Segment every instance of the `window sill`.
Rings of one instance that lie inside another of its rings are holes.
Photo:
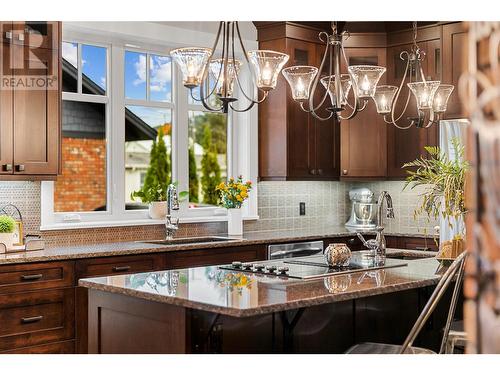
[[[165,220],[157,220],[144,218],[146,219],[123,220],[111,221],[99,221],[77,222],[70,222],[42,225],[41,224],[40,231],[50,231],[95,228],[119,227],[132,226],[159,225],[165,224]],[[189,217],[180,218],[180,224],[193,223],[199,223],[222,222],[227,221],[229,217],[225,216]],[[248,216],[243,218],[243,220],[258,220],[259,216]]]

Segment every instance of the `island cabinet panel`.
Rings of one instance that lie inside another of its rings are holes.
[[[166,254],[166,265],[168,269],[173,269],[193,267],[225,264],[230,263],[233,261],[250,262],[260,260],[265,260],[267,257],[267,249],[266,245],[252,245],[248,246],[244,246],[224,248],[202,249],[173,252]]]
[[[59,289],[22,293],[0,295],[0,336],[0,352],[58,341],[74,339],[74,288]]]
[[[127,296],[98,291],[89,290],[89,330],[88,353],[93,354],[147,354],[168,353],[175,354],[189,352],[189,341],[187,337],[189,332],[186,315],[186,308],[142,300]]]

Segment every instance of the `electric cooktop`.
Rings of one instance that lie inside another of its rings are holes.
[[[407,266],[407,262],[401,260],[366,256],[365,254],[358,254],[354,253],[347,267],[329,267],[322,255],[311,256],[298,258],[288,258],[279,260],[254,263],[244,263],[236,261],[228,265],[219,266],[220,269],[238,272],[257,274],[298,279],[312,279],[349,273],[383,269]]]

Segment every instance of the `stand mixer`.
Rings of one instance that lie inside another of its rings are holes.
[[[366,188],[357,188],[349,191],[349,197],[352,204],[351,215],[345,226],[351,229],[358,230],[364,230],[375,229],[377,226],[377,203],[373,201],[373,192]]]

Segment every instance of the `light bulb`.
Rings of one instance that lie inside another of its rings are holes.
[[[304,97],[305,95],[305,88],[302,80],[299,76],[297,83],[296,90],[296,96],[299,97]]]
[[[387,100],[385,94],[383,94],[380,100],[380,105],[381,109],[385,110],[389,109],[387,107]]]
[[[365,74],[361,84],[361,89],[364,91],[369,91],[370,89],[370,83],[368,78]]]
[[[191,60],[189,60],[186,65],[187,72],[186,83],[195,83],[196,81],[196,67],[193,61]]]
[[[262,73],[262,80],[265,85],[270,85],[271,83],[272,75],[272,71],[270,67],[269,62],[266,62],[263,68]]]
[[[438,106],[438,107],[442,105],[442,100],[441,95],[437,95],[435,101],[436,106]]]

